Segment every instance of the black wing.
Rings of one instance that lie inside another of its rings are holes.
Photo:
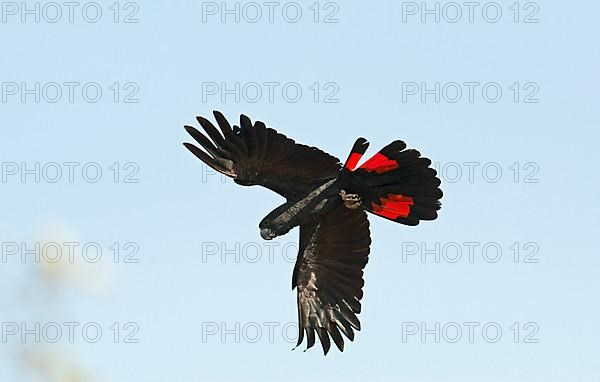
[[[184,143],[185,147],[210,167],[217,171],[234,178],[235,182],[242,185],[260,185],[270,189],[289,199],[302,196],[319,185],[338,176],[341,168],[340,160],[316,148],[296,143],[291,139],[266,126],[263,122],[257,121],[253,124],[247,116],[241,114],[239,127],[234,125],[233,130],[229,123],[219,111],[213,111],[214,115],[222,133],[218,131],[212,123],[203,117],[196,118],[205,131],[208,137],[191,126],[184,126],[189,134],[203,147],[205,151],[189,143]]]
[[[317,224],[300,226],[300,249],[292,280],[293,287],[297,287],[297,298],[299,322],[299,336],[297,346],[302,343],[305,331],[307,338],[307,349],[315,344],[315,330],[319,338],[325,354],[330,350],[330,337],[342,352],[344,343],[340,330],[350,341],[354,339],[354,330],[360,330],[360,323],[356,315],[361,312],[361,304],[363,280],[363,269],[367,262],[371,244],[369,225],[366,213],[361,209],[348,209],[344,205],[340,205]]]

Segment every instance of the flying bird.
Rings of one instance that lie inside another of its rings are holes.
[[[337,158],[315,147],[300,144],[258,121],[253,124],[247,116],[241,114],[239,126],[232,126],[220,112],[214,111],[214,116],[221,132],[207,119],[199,116],[197,120],[206,134],[191,126],[184,127],[203,149],[189,143],[183,145],[203,162],[215,170],[232,178],[235,183],[246,186],[261,185],[279,194],[287,200],[259,222],[260,236],[267,241],[284,234],[299,225],[299,251],[292,275],[292,289],[296,288],[299,328],[297,347],[307,338],[307,349],[315,345],[315,331],[326,355],[332,340],[341,352],[345,348],[342,333],[352,342],[361,325],[357,316],[361,311],[363,270],[368,260],[371,241],[367,212],[404,225],[415,226],[422,220],[436,220],[442,194],[436,171],[430,167],[432,162],[400,140],[393,141],[359,166],[358,164],[368,147],[367,139],[357,138],[344,164]]]

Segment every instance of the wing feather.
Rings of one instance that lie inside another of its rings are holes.
[[[362,209],[351,210],[341,205],[323,218],[319,223],[300,226],[300,249],[293,276],[293,287],[297,287],[297,297],[299,324],[298,346],[303,342],[305,332],[307,339],[307,349],[314,345],[315,330],[325,354],[330,350],[331,340],[341,352],[345,348],[342,334],[352,341],[354,337],[354,330],[360,330],[361,325],[357,315],[361,310],[360,300],[363,295],[362,288],[364,284],[363,270],[368,260],[371,240],[367,215]]]
[[[185,126],[186,131],[200,144],[201,148],[189,143],[184,144],[194,155],[213,169],[233,178],[236,183],[243,185],[260,185],[270,189],[289,199],[301,197],[322,183],[338,176],[341,166],[339,159],[316,148],[300,144],[270,128],[267,128],[263,122],[258,121],[254,123],[245,115],[240,115],[240,126],[232,126],[220,112],[215,110],[214,114],[219,130],[206,118],[198,116],[197,120],[206,134],[190,126]]]

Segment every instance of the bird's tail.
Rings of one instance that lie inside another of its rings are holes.
[[[418,150],[406,149],[406,145],[403,141],[397,140],[386,146],[357,168],[358,163],[366,151],[368,146],[367,140],[359,137],[356,141],[340,175],[340,181],[346,192],[360,195],[362,207],[372,213],[393,221],[408,225],[417,225],[420,220],[435,220],[441,205],[439,201],[443,194],[439,187],[441,183],[436,171],[430,167],[432,161],[427,158],[422,157]]]

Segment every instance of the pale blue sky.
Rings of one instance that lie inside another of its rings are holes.
[[[54,184],[10,175],[0,185],[0,241],[32,243],[48,231],[103,245],[106,261],[111,243],[137,242],[139,264],[109,264],[112,282],[100,293],[70,289],[64,291],[59,309],[44,295],[20,297],[33,263],[2,262],[3,321],[99,321],[107,333],[112,322],[134,322],[139,325],[138,344],[74,342],[63,347],[99,381],[260,381],[320,379],[336,380],[457,381],[553,381],[598,379],[599,265],[594,234],[598,232],[597,166],[599,63],[597,1],[538,2],[537,23],[521,22],[535,7],[520,10],[518,23],[514,23],[513,1],[497,2],[504,13],[497,23],[486,22],[477,7],[473,24],[464,16],[457,24],[410,16],[402,23],[403,2],[390,1],[319,3],[319,23],[314,23],[314,2],[301,2],[302,18],[296,24],[284,20],[281,2],[270,24],[265,13],[259,22],[220,20],[220,13],[202,16],[213,4],[180,0],[140,3],[134,17],[139,23],[114,23],[111,2],[101,3],[102,17],[97,23],[86,23],[77,7],[74,22],[36,22],[5,13],[0,29],[3,101],[0,105],[0,158],[6,171],[10,163],[97,163],[104,173],[97,183],[85,182],[77,171],[73,184],[64,178]],[[195,123],[195,115],[208,115],[216,108],[232,120],[244,113],[297,139],[344,159],[357,136],[371,140],[371,153],[394,139],[402,139],[445,168],[443,205],[439,220],[412,229],[371,216],[373,246],[366,270],[361,331],[343,354],[334,349],[325,358],[317,346],[304,354],[284,339],[279,328],[296,320],[295,292],[289,290],[293,264],[283,258],[282,248],[296,245],[297,229],[280,238],[271,263],[257,223],[282,200],[263,188],[243,188],[212,174],[202,180],[203,166],[180,145],[188,139],[182,125]],[[479,333],[472,344],[464,336],[457,344],[414,336],[403,342],[402,323],[434,323],[496,322],[504,332],[498,343],[487,343]],[[403,100],[403,82],[436,84],[498,83],[504,94],[497,103],[487,102],[476,92],[474,102],[419,101],[419,95]],[[404,251],[411,242],[443,247],[449,243],[498,243],[504,256],[494,264],[482,259],[480,250],[472,263],[463,258],[455,263],[408,257]],[[279,82],[273,103],[265,95],[251,103],[254,93],[236,101],[202,93],[207,83],[236,84]],[[79,82],[72,104],[64,93],[57,103],[11,95],[11,82],[36,84]],[[203,328],[212,323],[261,323],[264,336],[256,343],[211,335],[203,342]],[[258,262],[219,260],[211,243],[223,244],[244,258],[258,247],[263,256]],[[537,263],[513,262],[512,244],[535,243]],[[513,83],[536,83],[538,104],[522,102],[531,89],[522,89],[515,104]],[[102,89],[102,98],[95,104],[82,99],[81,86],[94,82]],[[472,183],[466,175],[452,183],[454,162],[467,172],[466,162],[478,162]],[[299,102],[285,101],[280,87],[296,82],[303,91]],[[19,369],[0,363],[0,380],[19,381]],[[503,170],[499,182],[485,181],[480,170],[488,165]],[[538,343],[523,343],[526,322],[536,323]],[[274,341],[269,343],[265,322],[277,322]],[[520,341],[513,343],[512,323],[521,325]],[[335,89],[338,103],[323,103],[324,96]],[[137,169],[137,183],[123,183],[124,176]],[[115,161],[121,167],[118,184],[112,180]],[[131,5],[118,14],[120,20],[137,9]],[[120,84],[119,103],[113,102],[115,81]],[[133,90],[138,103],[121,102]],[[333,11],[337,23],[320,22]],[[20,346],[2,343],[2,354]],[[314,102],[314,82],[320,87],[318,102]],[[515,161],[520,169],[515,183]]]

